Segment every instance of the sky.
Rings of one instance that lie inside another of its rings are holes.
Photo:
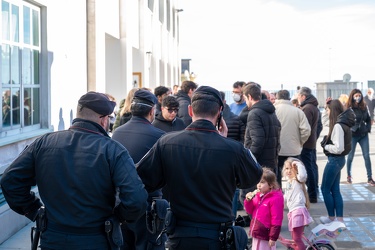
[[[254,81],[262,85],[262,89],[272,90],[289,89],[294,89],[298,86],[307,86],[314,89],[317,82],[324,82],[338,80],[342,80],[344,74],[351,74],[351,81],[363,82],[363,86],[367,87],[367,80],[375,80],[375,0],[233,0],[229,1],[221,0],[179,0],[179,6],[183,11],[179,12],[180,28],[180,55],[182,59],[190,59],[190,70],[197,76],[195,80],[199,85],[207,85],[215,87],[221,90],[231,90],[233,82],[240,81]]]

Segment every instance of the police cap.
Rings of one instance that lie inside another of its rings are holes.
[[[214,97],[217,101],[220,106],[220,107],[224,108],[223,100],[222,100],[220,92],[214,88],[209,86],[200,86],[195,90],[194,94],[201,94],[210,95]],[[194,100],[198,100],[202,98],[194,98]]]
[[[140,89],[134,93],[133,102],[134,103],[140,103],[153,104],[153,105],[158,103],[158,101],[155,95],[149,91],[148,90]]]
[[[104,115],[109,115],[113,113],[114,108],[117,104],[114,102],[109,100],[109,99],[105,94],[97,92],[91,91],[89,92],[88,92],[79,99],[78,104],[82,106],[83,107],[90,109],[99,114]]]

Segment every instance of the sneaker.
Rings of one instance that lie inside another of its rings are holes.
[[[323,224],[327,224],[332,222],[332,221],[329,217],[323,216],[320,217],[320,222]]]
[[[347,177],[347,182],[348,184],[352,184],[352,177],[350,176]]]
[[[368,180],[368,184],[372,186],[375,186],[375,183],[373,179],[372,178]]]

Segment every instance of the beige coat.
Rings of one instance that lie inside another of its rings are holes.
[[[298,108],[294,107],[289,100],[276,100],[274,105],[276,109],[276,113],[277,117],[281,124],[280,144],[281,146],[279,154],[281,156],[295,156],[300,155],[303,145],[309,137],[311,132],[311,128],[307,119],[303,111]]]

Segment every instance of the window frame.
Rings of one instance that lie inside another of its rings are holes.
[[[10,35],[9,40],[4,40],[2,34],[0,37],[0,51],[2,51],[3,46],[7,44],[11,48],[18,48],[18,72],[19,84],[15,85],[11,84],[3,84],[2,80],[0,84],[1,92],[9,88],[19,88],[19,98],[24,101],[24,90],[30,90],[30,96],[36,88],[38,93],[34,104],[31,104],[29,111],[32,112],[30,125],[25,125],[25,120],[24,111],[25,106],[23,101],[21,101],[20,112],[20,123],[16,125],[4,126],[2,121],[0,124],[0,146],[30,138],[38,134],[46,133],[45,128],[49,128],[48,115],[43,114],[46,110],[47,114],[49,108],[43,107],[44,104],[49,104],[48,101],[43,101],[43,99],[48,99],[49,83],[45,81],[49,73],[42,70],[47,58],[42,54],[47,54],[42,50],[46,41],[42,36],[44,30],[46,29],[42,22],[43,13],[47,10],[40,6],[29,3],[25,1],[9,0],[1,0],[0,13],[0,27],[2,27],[2,6],[4,1],[9,4],[10,27],[9,32]],[[25,49],[29,50],[29,54],[30,74],[31,78],[29,84],[25,84],[23,81],[24,74],[23,69],[23,54]],[[30,38],[29,36],[30,44],[24,43],[24,8],[28,8],[30,16],[29,22]],[[18,41],[12,37],[12,22],[13,6],[18,6],[18,28],[14,30],[18,33]],[[9,56],[9,78],[12,79],[12,54],[10,51]],[[36,117],[36,121],[33,121],[33,114],[32,110],[37,113]],[[0,58],[0,65],[2,68],[2,55]],[[33,23],[37,19],[37,26]],[[35,51],[37,54],[37,60],[35,58]],[[36,60],[37,65],[32,65]],[[35,27],[37,27],[38,31],[34,31]],[[38,80],[38,82],[33,81]]]

